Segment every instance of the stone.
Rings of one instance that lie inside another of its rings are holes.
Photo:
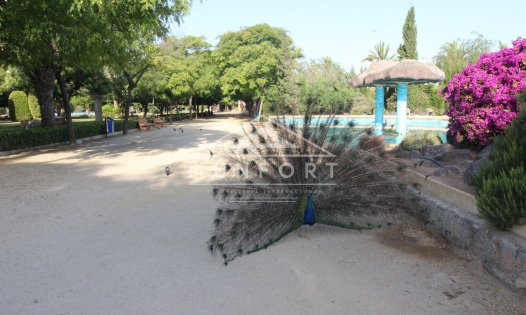
[[[487,146],[478,153],[473,162],[469,165],[464,173],[464,181],[469,184],[473,175],[477,173],[480,169],[483,164],[489,159],[489,156],[494,148],[494,144]]]
[[[458,150],[448,151],[444,151],[434,155],[434,158],[439,161],[448,162],[454,162],[469,161],[473,160],[474,156],[473,152],[471,150],[467,149],[456,149]]]
[[[422,147],[422,155],[427,156],[434,156],[441,153],[454,151],[456,149],[452,145],[448,143],[432,146],[428,146],[428,145]]]
[[[365,135],[360,138],[360,142],[359,147],[364,150],[368,151],[372,151],[376,152],[381,153],[385,152],[385,147],[386,145],[384,136]]]

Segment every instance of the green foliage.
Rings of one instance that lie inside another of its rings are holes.
[[[25,90],[27,86],[27,82],[19,69],[15,67],[11,66],[0,67],[0,94],[7,93],[19,89],[23,89]]]
[[[417,28],[415,20],[415,11],[412,5],[407,14],[405,22],[403,28],[403,44],[400,45],[398,49],[398,54],[400,59],[418,59],[417,46]]]
[[[120,117],[121,113],[119,108],[116,107],[111,104],[107,104],[103,106],[102,107],[102,114],[104,118],[107,117],[116,118]]]
[[[11,120],[21,122],[19,121],[31,120],[31,114],[28,102],[28,98],[25,92],[21,91],[13,91],[9,96],[9,100],[8,100],[10,116]]]
[[[174,37],[169,38],[159,46],[164,56],[162,60],[163,64],[162,72],[156,74],[156,80],[150,80],[150,82],[157,82],[149,89],[151,94],[155,87],[156,98],[164,95],[165,103],[174,103],[175,100],[181,103],[187,103],[191,97],[195,97],[210,104],[219,101],[219,75],[217,67],[212,57],[212,53],[210,50],[211,45],[205,41],[203,37],[188,36],[178,39]]]
[[[301,92],[302,104],[302,112],[308,108],[315,113],[324,111],[327,112],[335,112],[339,114],[350,111],[351,107],[351,101],[355,93],[348,83],[348,78],[344,70],[337,64],[329,58],[324,58],[317,62],[314,61],[307,64],[306,68],[298,76],[303,88]]]
[[[70,102],[71,106],[75,112],[82,112],[88,110],[93,107],[93,103],[92,98],[88,95],[84,93],[82,93],[71,97]]]
[[[294,60],[301,56],[301,52],[293,46],[293,42],[284,29],[272,27],[266,24],[261,24],[245,28],[240,31],[226,33],[220,36],[220,40],[214,53],[214,57],[219,67],[220,75],[220,84],[225,102],[234,102],[240,99],[248,101],[255,101],[267,97],[267,92],[270,88],[280,84],[285,77],[291,74],[291,70],[294,66]]]
[[[493,177],[484,180],[478,189],[477,194],[477,204],[481,215],[490,221],[498,227],[502,229],[509,228],[518,223],[521,218],[526,218],[526,173],[524,167],[515,167],[497,174]]]
[[[394,60],[396,56],[395,54],[389,54],[390,48],[389,44],[384,43],[386,42],[380,41],[379,43],[374,46],[373,50],[369,50],[369,55],[361,61],[369,61],[371,62],[377,60]]]
[[[475,62],[479,59],[481,55],[490,52],[492,47],[495,44],[491,41],[486,39],[480,34],[475,34],[476,36],[471,39],[458,39],[451,42],[448,42],[441,46],[439,53],[434,58],[435,63],[445,74],[445,83],[449,82],[454,75],[461,72],[467,65],[476,63]]]
[[[350,114],[355,115],[362,115],[366,114],[369,115],[373,114],[375,106],[375,102],[374,95],[371,94],[355,93],[351,101],[351,107]]]
[[[472,178],[472,183],[476,189],[477,204],[482,216],[486,218],[500,228],[508,228],[514,225],[522,218],[526,218],[526,167],[525,163],[526,149],[526,106],[523,105],[522,109],[519,115],[506,130],[504,135],[499,135],[494,138],[494,148],[487,162],[483,164],[479,172],[475,173]],[[524,102],[525,93],[522,97]]]
[[[46,128],[38,127],[26,129],[19,128],[15,129],[10,129],[5,132],[0,132],[0,151],[5,151],[22,149],[45,145],[65,142],[69,139],[66,125],[61,125],[54,128]],[[75,122],[75,132],[77,138],[84,138],[98,135],[105,134],[105,125],[94,121],[88,121],[86,122]],[[122,131],[123,124],[123,120],[116,120],[115,125],[116,131]],[[128,121],[128,128],[136,128],[136,121]]]
[[[405,150],[422,150],[423,146],[428,146],[441,144],[441,140],[439,136],[435,132],[427,130],[416,130],[414,131],[409,131],[408,133],[400,145]]]
[[[39,119],[41,118],[40,107],[38,100],[33,94],[29,94],[28,97],[28,104],[31,115],[33,119]]]
[[[447,103],[444,102],[441,97],[438,93],[438,87],[434,84],[422,84],[420,85],[410,85],[408,92],[408,105],[413,113],[426,113],[426,114],[430,111],[437,115],[443,115],[447,107]]]

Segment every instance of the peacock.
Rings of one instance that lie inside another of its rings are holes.
[[[315,115],[308,112],[302,116],[289,116],[277,117],[266,123],[254,122],[244,123],[242,136],[232,137],[222,153],[213,155],[219,160],[224,176],[213,188],[212,193],[219,205],[215,211],[212,234],[207,243],[210,252],[221,256],[225,265],[238,256],[254,253],[269,246],[303,225],[324,224],[359,230],[378,228],[401,221],[408,210],[405,195],[407,187],[397,180],[399,172],[403,172],[403,167],[391,162],[385,153],[379,147],[370,145],[370,130],[356,128],[351,121],[344,125],[335,114]]]

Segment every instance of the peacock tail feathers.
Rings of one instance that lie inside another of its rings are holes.
[[[335,115],[314,116],[308,114],[294,118],[278,117],[267,123],[252,122],[243,125],[243,132],[241,136],[230,139],[223,152],[217,155],[219,166],[224,175],[211,191],[221,205],[216,212],[212,235],[208,242],[209,251],[220,254],[226,264],[234,258],[264,249],[304,224],[309,200],[314,209],[315,222],[360,230],[392,225],[403,220],[408,208],[406,194],[407,187],[398,181],[398,174],[405,170],[390,161],[380,148],[370,143],[369,130],[355,128],[352,124],[342,125]]]

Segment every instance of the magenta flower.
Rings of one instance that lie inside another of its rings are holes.
[[[463,142],[484,146],[497,134],[502,133],[508,125],[517,115],[520,109],[520,105],[515,96],[526,88],[526,39],[519,39],[513,42],[513,47],[503,49],[497,52],[484,54],[475,64],[469,65],[461,72],[453,77],[444,89],[440,92],[449,104],[448,114],[450,118],[448,134],[458,143]]]

